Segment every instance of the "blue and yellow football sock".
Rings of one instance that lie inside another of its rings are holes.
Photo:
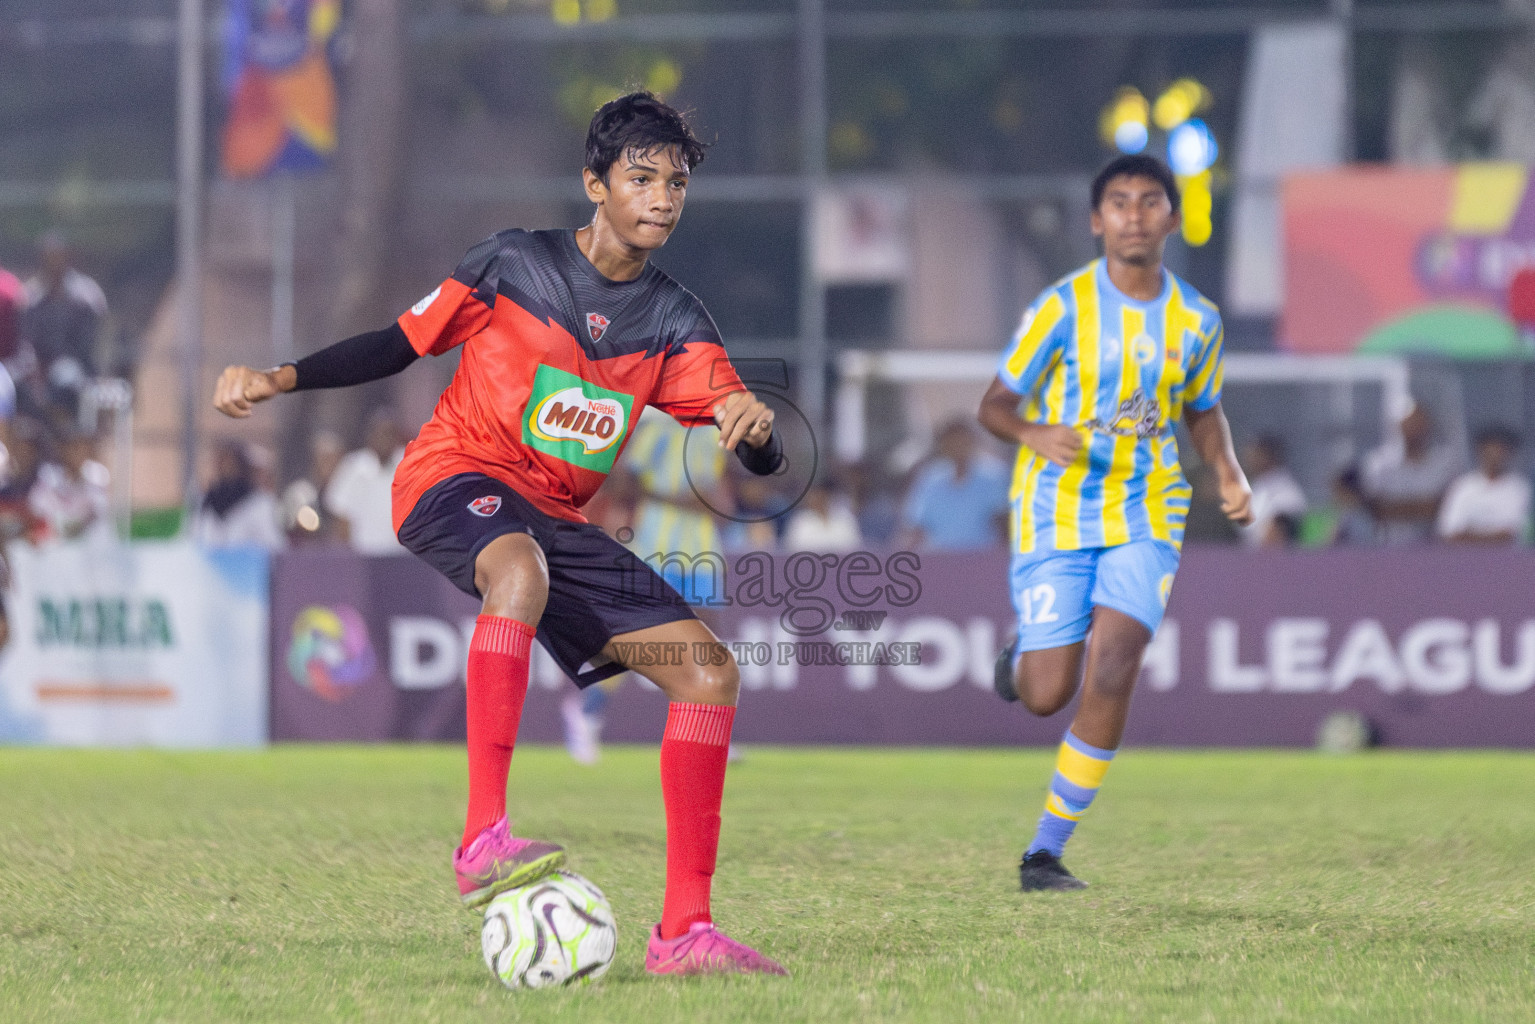
[[[1116,752],[1095,747],[1078,738],[1068,729],[1059,748],[1056,769],[1035,837],[1025,855],[1044,850],[1059,858],[1076,825],[1093,801]]]

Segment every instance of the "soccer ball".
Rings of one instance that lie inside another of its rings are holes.
[[[561,871],[496,896],[487,907],[482,933],[482,952],[488,968],[509,988],[538,988],[590,982],[607,972],[616,951],[616,927],[612,910],[602,891],[577,873]]]

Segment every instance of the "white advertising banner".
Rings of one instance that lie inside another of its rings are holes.
[[[909,196],[899,187],[864,184],[854,187],[821,189],[816,195],[814,209],[814,255],[817,272],[823,283],[872,283],[904,280],[910,269]]]
[[[185,541],[130,544],[75,542],[35,547],[15,544],[8,552],[14,586],[8,598],[11,641],[0,656],[0,742],[90,746],[221,747],[259,745],[267,740],[269,556],[256,549],[205,550]]]

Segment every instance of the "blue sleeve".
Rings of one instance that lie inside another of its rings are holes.
[[[1201,326],[1199,341],[1187,375],[1184,396],[1184,407],[1198,411],[1209,410],[1220,401],[1223,385],[1223,325],[1219,314],[1212,305]]]
[[[1011,390],[1020,395],[1026,396],[1032,393],[1062,350],[1070,326],[1071,316],[1060,288],[1053,288],[1040,296],[1025,312],[998,365],[997,377]]]

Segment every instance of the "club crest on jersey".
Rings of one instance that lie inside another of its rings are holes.
[[[523,443],[564,461],[602,473],[609,471],[627,433],[634,400],[632,396],[600,387],[574,374],[541,364],[536,373],[531,395],[523,417]]]
[[[494,495],[488,495],[476,499],[469,503],[468,508],[474,514],[483,517],[491,517],[498,511],[502,503],[502,497]]]
[[[593,312],[587,314],[587,324],[589,333],[593,342],[600,341],[610,323],[609,319],[601,314]]]

